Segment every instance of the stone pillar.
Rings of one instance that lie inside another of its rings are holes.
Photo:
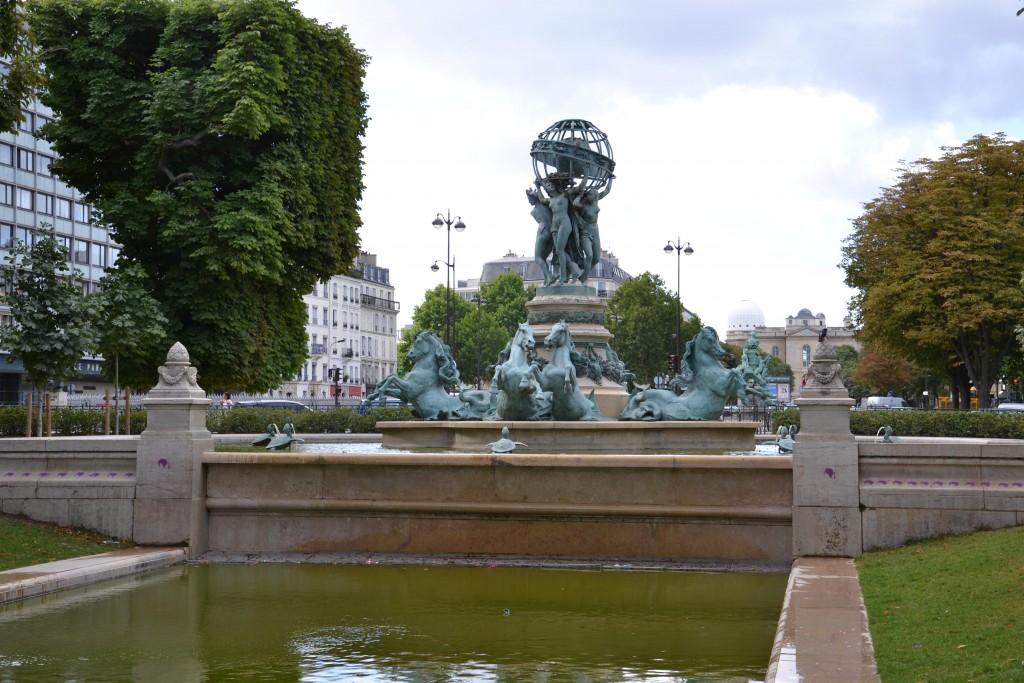
[[[585,285],[571,284],[538,287],[536,297],[527,303],[529,324],[533,327],[537,343],[537,352],[550,360],[550,351],[544,348],[541,342],[550,332],[553,325],[563,320],[570,325],[570,333],[577,351],[585,354],[588,347],[603,361],[608,359],[609,344],[613,336],[606,328],[605,312],[607,308],[607,300],[597,296],[595,288]],[[577,379],[581,391],[587,397],[593,392],[595,401],[603,416],[615,419],[619,417],[628,402],[629,395],[625,388],[607,377],[603,377],[600,385],[579,373]]]
[[[807,377],[808,381],[796,402],[800,410],[800,428],[793,452],[793,548],[795,557],[812,556],[856,557],[862,553],[862,532],[859,502],[859,472],[857,444],[850,430],[850,410],[854,403],[842,383],[836,350],[822,338],[814,351]]]
[[[202,454],[214,448],[212,435],[206,427],[206,412],[211,402],[196,381],[197,371],[190,364],[188,352],[181,343],[175,343],[168,353],[165,365],[158,368],[159,380],[143,402],[148,412],[147,426],[140,436],[137,460],[137,475],[133,540],[139,544],[176,545],[189,544],[192,557],[204,552],[206,545],[205,483],[203,479]]]

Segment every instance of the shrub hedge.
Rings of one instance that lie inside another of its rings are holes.
[[[291,421],[298,433],[377,433],[376,422],[415,419],[409,407],[383,407],[366,409],[365,416],[349,408],[340,408],[299,412],[280,409],[254,409],[212,410],[207,413],[207,427],[213,433],[264,433],[271,422],[281,427],[287,422]],[[105,413],[102,409],[58,407],[51,410],[51,429],[54,436],[89,436],[102,435],[104,431]],[[0,406],[0,437],[23,437],[25,433],[25,406]],[[131,412],[132,434],[140,434],[147,426],[147,413],[145,409],[134,408]],[[124,411],[120,410],[120,424],[123,433],[125,421]],[[116,416],[112,410],[110,423],[112,430],[116,422]],[[33,430],[38,419],[33,412]]]
[[[892,425],[895,436],[915,436],[1024,439],[1024,414],[1006,414],[991,412],[858,410],[850,412],[851,430],[854,434],[875,436],[885,425]],[[225,410],[212,410],[207,413],[207,427],[213,433],[265,433],[268,424],[274,423],[281,427],[290,420],[298,433],[378,433],[377,422],[415,419],[409,407],[382,407],[366,409],[365,415],[346,407],[301,412],[279,409],[252,408]],[[51,410],[51,427],[55,436],[103,435],[104,410],[61,407]],[[25,406],[0,406],[0,437],[22,437],[25,431]],[[772,432],[776,433],[780,425],[800,425],[799,409],[789,408],[772,412]],[[137,435],[146,428],[147,410],[135,408],[131,411],[132,433]],[[123,431],[125,416],[121,409],[120,422]],[[115,414],[111,413],[111,426],[115,425]]]
[[[959,437],[971,438],[1024,439],[1024,414],[1006,414],[993,412],[886,410],[857,410],[850,413],[851,432],[856,435],[875,436],[885,426],[892,425],[895,436]],[[790,408],[772,413],[772,429],[775,433],[780,425],[800,424],[799,409]]]

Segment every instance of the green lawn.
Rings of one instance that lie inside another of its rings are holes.
[[[131,543],[114,541],[97,533],[79,529],[64,528],[59,526],[34,522],[23,518],[0,514],[0,571],[28,566],[58,560],[94,554],[131,546]]]
[[[1001,683],[1024,682],[1024,527],[919,542],[897,549],[866,553],[857,562],[880,676],[884,683],[951,682]]]

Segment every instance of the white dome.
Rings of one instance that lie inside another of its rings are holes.
[[[748,300],[741,300],[730,312],[728,318],[728,330],[744,330],[753,329],[756,327],[764,327],[764,313],[760,306],[755,302]]]

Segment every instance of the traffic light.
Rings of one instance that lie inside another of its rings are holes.
[[[678,371],[678,359],[676,354],[669,354],[669,372],[675,375]]]

